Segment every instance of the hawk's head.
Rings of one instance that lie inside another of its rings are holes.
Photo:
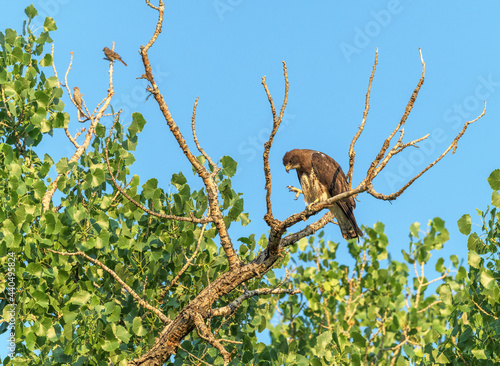
[[[287,172],[292,169],[296,169],[301,167],[301,159],[302,157],[297,148],[286,153],[283,158],[283,165],[284,165]]]

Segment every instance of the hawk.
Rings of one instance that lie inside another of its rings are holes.
[[[297,174],[302,190],[292,187],[288,187],[293,191],[297,193],[297,198],[300,193],[304,194],[305,201],[307,205],[325,200],[348,190],[348,186],[346,178],[340,166],[334,159],[327,155],[317,151],[306,149],[295,149],[286,153],[283,158],[283,163],[287,172],[292,169],[296,170]],[[335,203],[329,209],[336,218],[340,227],[342,235],[345,240],[359,237],[363,235],[356,222],[353,211],[356,206],[355,199],[351,196]]]

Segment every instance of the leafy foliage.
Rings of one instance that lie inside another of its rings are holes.
[[[300,365],[376,365],[380,364],[401,365],[415,364],[424,365],[450,364],[491,365],[500,363],[500,286],[500,259],[498,253],[498,245],[500,238],[500,214],[493,208],[484,212],[478,211],[482,226],[482,234],[471,232],[471,217],[465,214],[458,222],[459,230],[468,237],[469,269],[460,264],[457,256],[453,255],[446,262],[444,258],[435,259],[434,278],[426,278],[432,254],[437,254],[449,237],[442,220],[437,218],[429,222],[428,230],[422,236],[418,222],[410,226],[409,251],[402,251],[404,262],[394,261],[387,252],[388,242],[382,223],[366,229],[367,234],[361,246],[354,241],[349,242],[349,252],[354,263],[351,267],[337,262],[335,253],[339,244],[324,240],[321,233],[317,238],[304,239],[298,244],[299,254],[292,283],[303,291],[301,295],[292,297],[278,305],[278,322],[270,327],[273,343],[283,353],[274,360],[275,364]],[[489,179],[492,188],[497,186]],[[452,263],[449,268],[444,263]]]

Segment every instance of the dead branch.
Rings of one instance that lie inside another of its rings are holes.
[[[109,75],[109,87],[107,93],[107,95],[103,101],[102,106],[98,111],[96,115],[91,119],[91,123],[85,135],[84,141],[76,150],[68,162],[69,163],[77,162],[89,146],[94,135],[95,129],[105,111],[108,107],[114,94],[113,83],[113,64],[110,62]],[[50,187],[46,192],[42,198],[42,208],[44,212],[48,210],[54,194],[57,189],[57,183],[63,174],[67,174],[68,172],[64,173],[60,173],[52,182],[49,186]],[[73,100],[69,87],[65,84],[71,99]],[[54,70],[56,69],[53,57],[52,62],[52,66]],[[57,70],[54,74],[57,75]],[[114,49],[114,42],[113,47]]]
[[[282,105],[279,116],[277,116],[276,111],[272,97],[266,83],[266,76],[262,77],[262,84],[266,92],[270,104],[273,117],[273,127],[268,140],[264,145],[264,152],[263,154],[264,166],[266,197],[266,202],[267,212],[264,218],[269,225],[272,222],[273,218],[271,203],[271,172],[269,162],[269,155],[273,142],[275,136],[282,121],[288,98],[288,93],[289,87],[287,70],[285,61],[283,61],[283,68],[285,83],[284,99]]]
[[[273,294],[287,294],[292,295],[300,293],[300,290],[296,289],[270,288],[261,288],[251,291],[247,291],[236,299],[227,305],[223,307],[211,310],[210,316],[214,317],[219,316],[228,316],[232,315],[243,302],[255,296],[259,296]]]
[[[373,178],[373,173],[382,158],[384,157],[385,153],[389,147],[390,142],[396,133],[405,123],[412,109],[424,80],[425,76],[425,63],[422,56],[421,50],[419,49],[421,64],[422,62],[422,74],[420,79],[405,109],[405,111],[400,121],[393,131],[389,136],[384,142],[380,151],[374,160],[371,164],[367,172],[367,179],[371,181]]]
[[[150,63],[147,51],[153,45],[161,31],[164,13],[164,5],[163,0],[159,0],[158,11],[158,20],[154,34],[146,46],[141,46],[140,52],[145,70],[146,77],[151,83],[149,90],[154,97],[168,125],[170,130],[184,154],[202,180],[206,188],[211,218],[218,231],[222,248],[225,252],[229,264],[230,270],[241,266],[227,230],[219,204],[218,191],[214,178],[192,153],[175,121],[172,116],[155,80]]]
[[[486,111],[486,102],[484,102],[484,107],[482,112],[479,116],[474,119],[470,121],[466,121],[463,128],[459,134],[455,138],[447,149],[435,160],[431,163],[419,173],[411,179],[398,191],[394,193],[387,195],[381,194],[377,192],[371,187],[366,191],[370,194],[376,198],[386,200],[393,200],[400,196],[412,183],[422,175],[436,164],[453,149],[453,153],[455,153],[458,143],[460,139],[464,134],[466,130],[469,125],[475,122],[484,116]]]
[[[199,98],[197,97],[194,104],[192,118],[192,132],[194,141],[198,150],[205,158],[209,163],[213,171],[217,171],[217,166],[212,160],[210,157],[204,150],[200,145],[197,136],[195,128],[195,120],[197,107]]]
[[[271,107],[273,118],[273,128],[268,140],[264,145],[263,163],[264,167],[267,212],[264,218],[270,229],[267,247],[262,251],[249,264],[240,263],[228,234],[218,202],[218,192],[214,177],[205,166],[198,161],[191,151],[172,116],[155,80],[151,67],[148,52],[161,32],[164,14],[163,0],[159,0],[158,7],[151,5],[150,1],[146,0],[147,5],[159,12],[154,34],[146,46],[142,46],[140,51],[145,71],[145,77],[150,83],[147,89],[155,99],[178,145],[205,185],[209,203],[209,217],[218,231],[222,247],[228,260],[229,270],[212,279],[202,291],[182,309],[171,323],[163,329],[148,352],[128,364],[131,365],[161,365],[177,352],[183,339],[193,330],[197,330],[200,337],[218,349],[227,365],[230,359],[230,354],[222,345],[223,340],[217,340],[205,322],[213,316],[231,316],[242,303],[253,296],[268,294],[296,294],[298,290],[277,288],[271,289],[263,288],[251,291],[246,290],[235,300],[223,307],[212,309],[214,303],[251,279],[260,277],[275,265],[284,254],[286,247],[324,227],[327,223],[332,221],[333,215],[329,212],[303,229],[284,236],[286,231],[294,225],[343,199],[367,191],[374,194],[372,181],[385,167],[392,157],[410,146],[415,146],[427,136],[408,142],[403,142],[404,131],[403,127],[413,107],[416,98],[424,80],[425,66],[421,53],[422,75],[406,107],[403,115],[396,127],[384,142],[378,154],[368,169],[366,177],[356,187],[352,188],[352,174],[355,158],[354,146],[363,131],[368,115],[372,81],[378,60],[377,53],[369,82],[362,122],[352,141],[349,154],[350,162],[348,175],[350,190],[324,201],[313,204],[304,210],[281,221],[273,217],[271,202],[271,172],[269,162],[270,150],[282,120],[288,97],[288,79],[286,66],[284,62],[285,94],[280,113],[278,114],[264,76],[262,82]],[[195,118],[198,99],[194,104],[191,126],[196,147],[208,161],[213,170],[213,165],[199,143],[195,129]],[[356,284],[352,283],[350,289],[352,303],[351,310],[365,293],[360,294]],[[393,349],[398,353],[403,344],[412,342],[405,333],[405,339]],[[394,146],[390,148],[392,139],[399,130],[400,134]],[[359,281],[365,268],[361,267],[359,275],[355,280]]]
[[[198,335],[203,339],[219,350],[224,359],[224,365],[228,365],[231,359],[230,354],[224,347],[215,337],[208,328],[204,322],[203,317],[197,312],[194,317],[195,324],[197,329]]]
[[[115,272],[98,260],[91,257],[81,251],[78,251],[73,253],[56,251],[51,249],[47,249],[47,251],[60,255],[65,256],[79,256],[83,257],[87,260],[98,266],[111,275],[122,287],[124,289],[142,306],[155,314],[166,324],[173,322],[158,309],[148,304],[145,300],[138,296],[136,292],[121,279]]]
[[[353,188],[352,187],[352,178],[355,159],[356,154],[354,148],[355,144],[363,131],[369,110],[369,103],[371,92],[371,87],[376,68],[378,61],[378,47],[376,50],[375,59],[371,74],[369,80],[368,88],[365,99],[365,109],[364,109],[362,121],[359,127],[357,132],[353,138],[350,145],[349,154],[349,169],[346,178],[349,185],[349,189]]]

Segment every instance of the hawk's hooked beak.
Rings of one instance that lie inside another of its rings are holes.
[[[287,173],[289,173],[289,171],[291,168],[289,164],[288,163],[285,167]]]

